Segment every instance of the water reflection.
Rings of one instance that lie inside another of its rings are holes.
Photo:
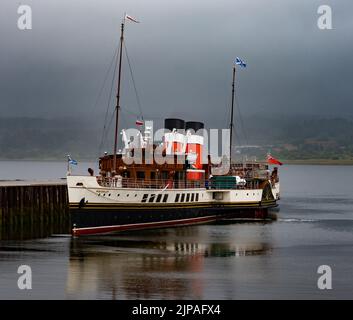
[[[250,240],[245,237],[240,227],[238,234],[225,226],[196,226],[171,229],[165,229],[123,234],[116,236],[102,237],[72,238],[70,246],[70,258],[68,274],[67,293],[70,298],[81,297],[87,298],[132,299],[183,299],[188,298],[201,299],[207,286],[207,273],[214,272],[223,274],[234,272],[232,264],[224,264],[222,270],[212,270],[211,258],[239,257],[251,255],[260,255],[270,253],[271,247],[268,242],[264,242],[261,233],[252,234]]]
[[[63,220],[57,223],[49,222],[38,222],[22,224],[8,225],[4,225],[0,226],[0,240],[20,240],[39,239],[48,237],[54,234],[70,234],[70,223],[69,219]]]

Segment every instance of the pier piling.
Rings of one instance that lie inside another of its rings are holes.
[[[60,230],[65,229],[68,233],[70,222],[68,204],[67,186],[65,181],[51,182],[37,182],[15,181],[0,181],[0,239],[9,238],[12,233],[16,230],[26,233],[35,230],[42,232],[46,230],[52,230],[54,226],[60,226]]]

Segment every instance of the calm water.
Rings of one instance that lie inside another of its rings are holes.
[[[45,238],[21,241],[0,241],[0,299],[29,299],[39,298],[48,299],[242,299],[299,299],[353,298],[353,167],[343,166],[283,166],[280,171],[282,195],[277,221],[269,223],[217,224],[130,233],[113,236],[72,239],[68,234],[56,234]],[[0,162],[0,180],[14,176],[9,172],[20,172],[19,178],[33,179],[39,171],[42,178],[59,178],[65,175],[66,163]],[[31,265],[33,274],[33,289],[25,292],[17,289],[17,267],[22,264]],[[317,268],[321,265],[329,265],[332,269],[332,290],[321,291],[317,287]],[[91,164],[82,164],[76,170],[84,173]]]

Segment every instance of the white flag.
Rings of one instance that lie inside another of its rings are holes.
[[[138,21],[134,18],[126,14],[125,17],[125,19],[130,19],[128,20],[132,21],[136,23],[139,23],[139,21]]]

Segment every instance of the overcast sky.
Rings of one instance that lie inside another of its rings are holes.
[[[105,113],[111,76],[98,106],[93,108],[118,42],[121,19],[125,11],[140,20],[140,24],[129,23],[126,27],[126,43],[145,118],[176,116],[192,120],[203,120],[211,126],[223,124],[226,120],[230,101],[232,60],[238,55],[248,63],[247,69],[238,69],[237,84],[237,97],[243,114],[296,114],[353,115],[353,1],[346,0],[147,0],[25,0],[21,3],[31,5],[33,12],[33,30],[21,32],[17,27],[17,9],[20,3],[12,0],[0,0],[0,116],[67,117],[94,116]],[[124,64],[124,84],[122,94],[122,107],[136,113],[138,109],[128,72],[128,65]],[[316,9],[323,4],[331,5],[333,12],[333,30],[320,30],[317,25],[318,14]]]

